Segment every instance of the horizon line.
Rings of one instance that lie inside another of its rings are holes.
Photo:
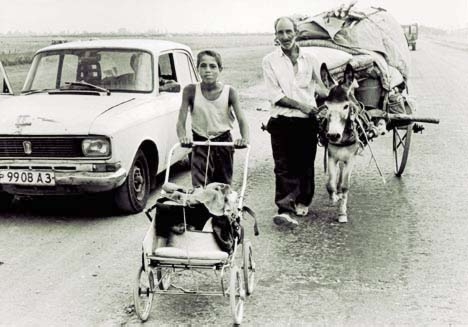
[[[162,32],[156,31],[136,32],[128,31],[118,31],[118,28],[116,32],[93,32],[89,31],[71,32],[35,32],[29,31],[25,32],[15,31],[9,31],[0,33],[0,37],[35,36],[41,37],[42,36],[107,36],[105,35],[114,36],[152,36],[195,35],[264,35],[273,34],[273,32],[262,32],[258,31],[246,32],[226,32],[216,31],[210,32],[206,31],[182,32],[170,32],[166,31]],[[433,29],[448,32],[461,31],[468,30],[468,27],[450,28],[435,27],[421,24],[419,26],[423,28]]]

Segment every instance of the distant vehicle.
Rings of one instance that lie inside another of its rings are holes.
[[[196,83],[199,79],[196,73],[192,52],[188,46],[169,41],[132,39],[134,40],[102,40],[69,42],[52,45],[36,52],[20,96],[9,96],[13,92],[0,64],[1,101],[0,170],[0,206],[9,202],[14,195],[64,195],[74,193],[112,192],[117,207],[123,212],[136,213],[145,209],[150,189],[156,185],[156,175],[167,166],[167,155],[172,145],[178,141],[175,128],[182,96],[181,88],[190,83]],[[174,157],[172,163],[186,159],[189,150],[181,149]],[[161,79],[171,82],[162,86]]]
[[[408,45],[413,51],[416,50],[416,43],[418,36],[418,25],[416,22],[415,24],[403,25],[401,26],[403,27],[405,36],[407,40]]]

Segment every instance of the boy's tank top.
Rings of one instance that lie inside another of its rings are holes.
[[[229,101],[230,85],[224,85],[221,93],[216,100],[209,100],[204,97],[201,88],[200,83],[197,83],[195,92],[193,108],[191,113],[192,129],[195,133],[208,139],[210,137],[215,137],[233,129],[235,117],[229,105]]]

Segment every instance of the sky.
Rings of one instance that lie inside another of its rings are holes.
[[[15,31],[25,33],[32,32],[39,33],[84,32],[118,32],[120,28],[134,33],[152,31],[168,33],[229,33],[233,32],[246,33],[265,33],[272,32],[274,19],[280,16],[297,14],[306,15],[314,15],[350,2],[333,0],[0,0],[0,34]],[[416,22],[428,26],[449,29],[468,27],[468,0],[444,0],[440,1],[418,0],[357,0],[356,8],[363,8],[371,6],[386,8],[401,24]]]

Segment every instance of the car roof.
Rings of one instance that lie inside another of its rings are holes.
[[[121,49],[137,49],[155,53],[159,53],[164,51],[178,49],[185,50],[192,53],[190,48],[183,44],[176,42],[164,40],[148,39],[98,39],[96,40],[87,40],[81,41],[81,40],[62,43],[48,46],[37,51],[37,53],[54,50],[75,49],[87,49],[94,48],[107,49],[105,48],[114,49],[114,48]]]

